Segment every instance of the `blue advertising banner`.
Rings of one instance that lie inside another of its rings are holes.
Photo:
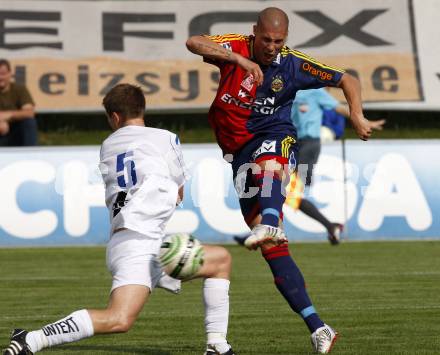
[[[311,188],[305,191],[304,197],[317,205],[321,212],[331,220],[345,224],[344,237],[351,240],[406,239],[440,238],[440,191],[438,184],[440,173],[440,140],[414,141],[386,141],[374,140],[367,143],[352,140],[345,142],[346,160],[344,165],[341,141],[324,145],[319,161],[314,171],[314,181]],[[99,147],[67,147],[2,149],[2,158],[0,164],[0,246],[29,246],[90,245],[103,244],[108,240],[109,224],[108,212],[105,206],[103,185],[98,167]],[[232,241],[232,235],[249,232],[240,212],[229,164],[222,159],[221,152],[215,144],[203,145],[183,145],[183,152],[191,177],[185,187],[185,197],[183,205],[178,207],[167,228],[168,233],[181,232],[191,232],[204,242],[217,243],[227,243]],[[285,205],[283,210],[286,231],[291,240],[312,241],[326,240],[325,229],[315,221]]]

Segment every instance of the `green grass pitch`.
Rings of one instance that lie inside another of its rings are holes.
[[[384,242],[346,243],[336,247],[323,243],[306,244],[296,243],[291,244],[291,252],[302,270],[312,299],[323,320],[338,330],[341,335],[333,350],[332,354],[440,354],[440,241],[419,242]],[[11,328],[16,327],[35,329],[60,318],[78,309],[103,307],[106,303],[111,280],[105,266],[105,249],[101,247],[80,248],[0,249],[0,347],[6,346]],[[227,246],[233,256],[233,271],[230,298],[231,304],[229,334],[228,338],[238,354],[312,354],[308,331],[298,316],[292,313],[287,304],[275,289],[270,271],[258,252],[250,252],[235,246]],[[182,293],[178,296],[169,294],[162,290],[155,291],[132,330],[126,334],[99,336],[47,350],[48,354],[143,354],[147,355],[202,354],[205,346],[201,292],[201,280],[185,283]]]

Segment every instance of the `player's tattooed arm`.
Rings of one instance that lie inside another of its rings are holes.
[[[192,36],[187,40],[186,45],[189,51],[195,54],[214,60],[219,60],[234,63],[243,68],[246,72],[246,77],[252,75],[253,80],[258,86],[262,84],[263,80],[263,74],[258,64],[250,60],[239,54],[225,48],[206,37],[202,36]]]
[[[236,55],[231,51],[226,49],[220,45],[206,37],[202,36],[192,36],[187,40],[186,45],[189,51],[195,54],[212,59],[217,60],[222,60],[236,63],[237,61]]]

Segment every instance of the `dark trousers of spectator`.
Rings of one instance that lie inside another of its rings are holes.
[[[37,137],[37,124],[36,119],[32,118],[24,119],[17,121],[11,123],[9,129],[9,133],[3,136],[0,136],[0,146],[34,146],[38,144]]]
[[[300,177],[307,187],[310,185],[312,181],[313,169],[318,160],[321,149],[321,145],[320,138],[305,137],[298,140],[299,150],[299,158],[298,160]],[[307,168],[305,171],[304,166],[307,163]]]

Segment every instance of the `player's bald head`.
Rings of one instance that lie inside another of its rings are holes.
[[[274,7],[268,7],[260,12],[258,16],[257,23],[257,27],[262,28],[269,28],[273,30],[281,31],[285,31],[287,35],[289,20],[287,14],[282,10],[278,8]]]
[[[288,27],[289,21],[286,13],[280,9],[275,7],[268,7],[259,13],[257,22],[254,26],[253,30],[254,34],[253,49],[253,57],[259,64],[266,65],[270,65],[279,53],[284,45],[288,35]]]

